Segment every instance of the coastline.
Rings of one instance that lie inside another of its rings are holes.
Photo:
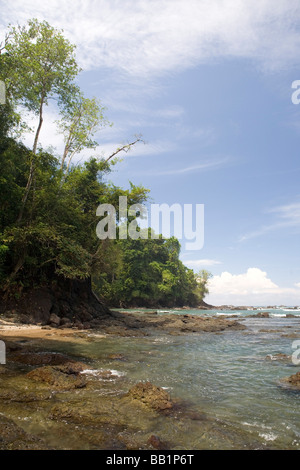
[[[117,311],[103,322],[102,328],[92,329],[67,328],[36,325],[23,325],[5,320],[0,323],[0,339],[7,345],[7,364],[0,367],[1,384],[0,389],[0,435],[1,439],[0,448],[4,450],[25,449],[51,449],[154,450],[180,449],[177,443],[171,442],[160,429],[162,422],[166,422],[168,427],[188,430],[200,425],[201,432],[223,439],[225,448],[232,448],[233,442],[236,448],[245,448],[244,444],[239,444],[241,431],[233,424],[212,418],[204,409],[200,411],[155,383],[139,381],[130,384],[118,369],[123,360],[129,368],[135,368],[134,363],[116,351],[112,354],[103,353],[103,365],[107,364],[107,358],[116,366],[109,368],[95,366],[93,358],[78,352],[78,345],[84,351],[94,346],[101,349],[101,342],[111,338],[112,343],[117,343],[118,338],[157,341],[194,336],[199,339],[232,332],[248,335],[247,328],[235,319],[204,315],[198,316],[187,313],[172,315],[159,315],[153,312],[126,313]],[[249,433],[242,431],[242,441],[248,449],[263,449],[267,447]],[[230,437],[223,437],[221,430],[223,426]]]

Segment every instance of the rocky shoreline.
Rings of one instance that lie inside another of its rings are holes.
[[[71,344],[87,344],[92,340],[91,333],[99,338],[110,336],[153,336],[162,332],[167,335],[205,334],[247,329],[243,324],[231,319],[212,316],[178,315],[159,315],[155,312],[150,313],[140,312],[132,313],[112,312],[102,318],[101,327],[94,330],[75,328],[65,328],[61,325],[24,325],[12,322],[10,318],[1,317],[0,326],[0,340],[5,341],[7,356],[7,364],[0,367],[0,450],[94,449],[125,450],[143,449],[148,450],[174,449],[174,444],[156,433],[153,423],[161,419],[168,419],[170,426],[182,426],[187,428],[196,422],[200,423],[203,432],[218,436],[222,423],[194,410],[187,404],[170,395],[167,391],[149,382],[138,382],[130,387],[111,370],[94,369],[89,359],[73,357],[62,352],[64,343]],[[244,435],[244,441],[249,440],[248,448],[260,448],[261,443],[254,441],[252,436]],[[286,379],[286,384],[295,387],[300,386],[299,376]],[[239,434],[237,430],[226,422],[226,429],[230,429],[231,438]],[[110,357],[115,361],[123,360],[122,355],[115,354]],[[116,390],[112,393],[109,387],[113,380],[116,384]],[[60,345],[60,351],[53,352],[53,344]]]

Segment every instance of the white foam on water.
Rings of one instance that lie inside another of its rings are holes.
[[[273,317],[284,317],[285,319],[286,315],[286,314],[275,313],[271,313],[270,316]]]
[[[111,369],[86,369],[81,372],[82,375],[90,375],[96,377],[101,376],[99,377],[103,376],[104,373],[108,373],[107,377],[108,379],[116,377],[121,377],[127,374],[124,374],[126,373]]]
[[[242,314],[238,312],[232,313],[217,312],[217,314],[215,315],[220,316],[238,316],[242,315]]]
[[[298,309],[294,309],[282,308],[281,310],[289,312],[300,312],[300,311],[299,307]]]
[[[272,441],[276,440],[278,436],[276,434],[272,433],[259,433],[259,436],[266,440],[267,441]]]

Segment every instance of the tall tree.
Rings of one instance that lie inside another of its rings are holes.
[[[73,157],[84,149],[94,149],[99,145],[93,138],[96,132],[110,123],[104,117],[105,108],[101,105],[100,101],[95,98],[90,99],[84,97],[79,89],[65,104],[61,112],[62,119],[57,122],[59,130],[64,135],[64,150],[61,161],[61,170],[65,170],[65,176],[69,171]]]
[[[46,21],[40,22],[36,19],[28,21],[26,26],[11,27],[6,37],[4,53],[3,72],[8,95],[16,105],[20,105],[32,112],[38,117],[38,124],[35,133],[28,177],[17,222],[21,222],[30,191],[35,178],[38,145],[44,118],[44,109],[48,104],[50,99],[56,99],[59,105],[63,105],[70,101],[75,89],[74,80],[80,71],[75,58],[75,46],[65,39],[62,33],[51,26]]]

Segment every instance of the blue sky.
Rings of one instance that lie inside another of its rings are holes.
[[[7,24],[24,23],[28,18],[36,17],[64,30],[67,37],[78,46],[78,61],[84,70],[80,77],[80,83],[87,96],[97,96],[107,108],[106,116],[115,126],[101,130],[97,137],[99,142],[98,154],[108,155],[118,146],[131,140],[135,134],[141,134],[146,143],[137,145],[116,168],[110,179],[116,184],[127,187],[129,179],[150,189],[153,202],[160,204],[205,204],[205,245],[201,251],[186,251],[183,239],[181,257],[186,265],[196,270],[206,269],[213,273],[208,301],[216,305],[226,304],[247,305],[300,304],[300,197],[299,178],[300,106],[292,103],[292,81],[300,79],[299,55],[300,45],[300,2],[295,0],[273,2],[269,0],[137,0],[68,0],[22,1],[8,2],[0,1],[2,35]],[[55,107],[47,110],[47,122],[41,139],[44,145],[53,145],[59,154],[62,143],[53,123],[57,117]],[[30,145],[33,136],[26,136],[25,140]]]

